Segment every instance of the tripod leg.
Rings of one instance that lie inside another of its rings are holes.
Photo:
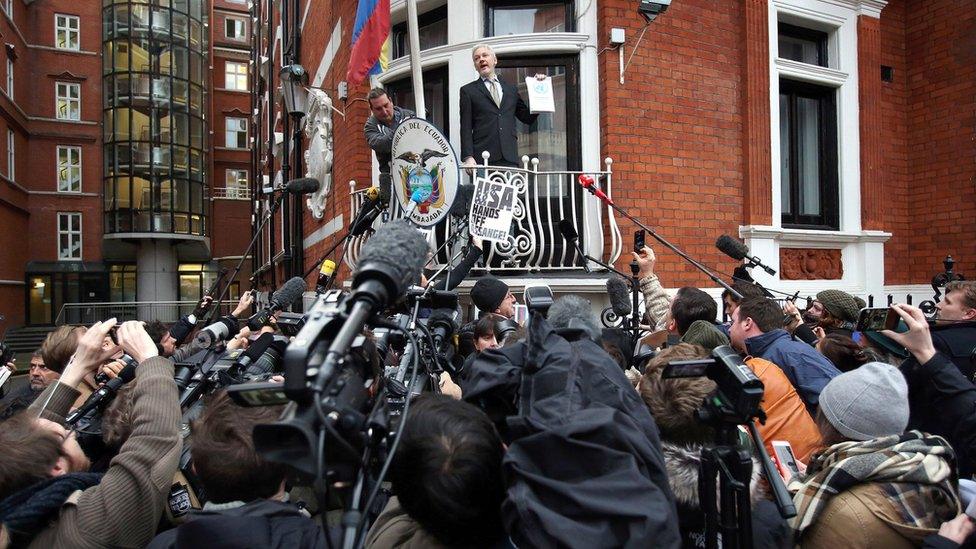
[[[699,474],[699,498],[700,506],[705,518],[706,549],[718,549],[719,523],[719,513],[716,498],[716,475],[718,474],[717,457],[714,449],[701,449],[701,462]]]
[[[735,461],[733,465],[733,473],[738,483],[738,487],[736,491],[736,506],[737,510],[739,546],[745,548],[751,548],[753,544],[751,513],[751,494],[752,460],[748,451],[740,448],[730,455]]]

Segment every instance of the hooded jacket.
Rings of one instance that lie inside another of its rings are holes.
[[[662,447],[670,485],[676,501],[682,545],[686,549],[706,547],[705,522],[699,498],[699,474],[701,463],[701,452],[705,447],[699,443],[680,444],[664,441]],[[786,548],[792,545],[792,533],[785,519],[780,516],[774,503],[764,498],[760,488],[761,468],[758,462],[753,458],[752,478],[750,484],[750,490],[752,502],[753,546],[765,548],[780,547]]]
[[[503,463],[508,489],[502,508],[503,521],[516,547],[676,547],[680,544],[673,497],[669,488],[657,428],[651,415],[619,367],[604,350],[584,336],[571,342],[552,330],[544,318],[538,315],[531,320],[527,340],[505,348],[485,351],[471,364],[463,399],[482,405],[499,405],[488,413],[497,420],[505,415],[510,444]]]
[[[265,499],[259,499],[237,507],[212,510],[193,511],[185,522],[178,527],[160,534],[148,545],[148,549],[173,549],[203,547],[210,549],[256,548],[323,548],[328,546],[325,536],[317,524],[293,504]]]
[[[765,359],[780,367],[805,403],[811,416],[815,413],[819,400],[819,395],[824,386],[834,377],[840,374],[839,370],[824,356],[811,346],[803,342],[794,340],[786,330],[777,329],[746,339],[745,344],[749,355]]]

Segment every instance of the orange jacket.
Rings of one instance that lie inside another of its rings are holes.
[[[772,441],[781,440],[789,442],[797,460],[806,463],[813,452],[820,448],[821,442],[818,428],[806,409],[804,403],[783,371],[776,364],[761,358],[747,357],[745,361],[764,385],[764,394],[761,404],[767,416],[766,424],[757,424],[758,430],[763,439],[767,451],[773,456]]]

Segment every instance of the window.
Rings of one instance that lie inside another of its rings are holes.
[[[518,0],[497,0],[486,1],[485,36],[500,36],[516,34],[523,34],[557,32],[575,32],[575,21],[572,1],[556,2],[526,3]]]
[[[66,213],[58,212],[58,235],[59,239],[58,252],[58,260],[82,260],[82,252],[81,213]]]
[[[7,74],[6,77],[6,91],[8,96],[12,101],[14,98],[14,65],[13,60],[8,57],[6,63]]]
[[[242,41],[246,39],[245,30],[245,21],[240,19],[232,18],[229,17],[225,19],[225,37],[229,39]]]
[[[448,98],[448,76],[446,67],[425,71],[423,72],[425,103],[427,111],[427,119],[437,127],[443,129],[445,136],[449,137],[450,126],[447,114]],[[414,97],[411,78],[407,77],[385,85],[388,94],[394,104],[412,110],[414,105]]]
[[[836,89],[790,80],[780,79],[780,163],[782,223],[784,227],[827,229],[839,229],[836,99]]]
[[[76,83],[68,83],[58,82],[56,85],[56,115],[57,119],[66,120],[80,120],[80,111],[81,107],[80,100],[80,85]]]
[[[828,35],[824,32],[795,26],[784,23],[778,23],[778,56],[783,59],[787,59],[813,65],[828,67],[827,47]]]
[[[59,192],[81,192],[82,188],[81,183],[81,148],[72,146],[57,146],[57,186]]]
[[[240,149],[247,148],[247,118],[227,117],[225,121],[225,146],[229,148],[236,148]]]
[[[8,130],[7,135],[7,155],[8,177],[11,181],[15,181],[15,161],[16,157],[15,150],[15,134],[12,130]]]
[[[55,38],[55,45],[57,49],[80,50],[80,30],[79,18],[76,16],[57,14],[55,16],[56,31]]]
[[[240,169],[228,169],[225,173],[225,186],[227,198],[248,198],[248,171]]]
[[[229,61],[225,63],[225,88],[229,90],[248,91],[248,68],[246,63],[232,62]]]
[[[137,291],[137,271],[136,264],[113,264],[109,266],[109,281],[110,301],[115,302],[132,302],[136,301]]]
[[[448,27],[447,6],[445,5],[420,15],[418,19],[419,37],[419,46],[421,51],[438,46],[447,45],[447,31]],[[392,58],[396,59],[409,54],[409,47],[406,23],[401,23],[392,27]]]

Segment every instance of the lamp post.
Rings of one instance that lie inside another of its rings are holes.
[[[291,116],[296,119],[296,122],[305,116],[307,107],[308,97],[307,91],[305,85],[307,78],[307,74],[304,68],[299,64],[292,64],[282,67],[280,73],[281,91],[286,112]]]

